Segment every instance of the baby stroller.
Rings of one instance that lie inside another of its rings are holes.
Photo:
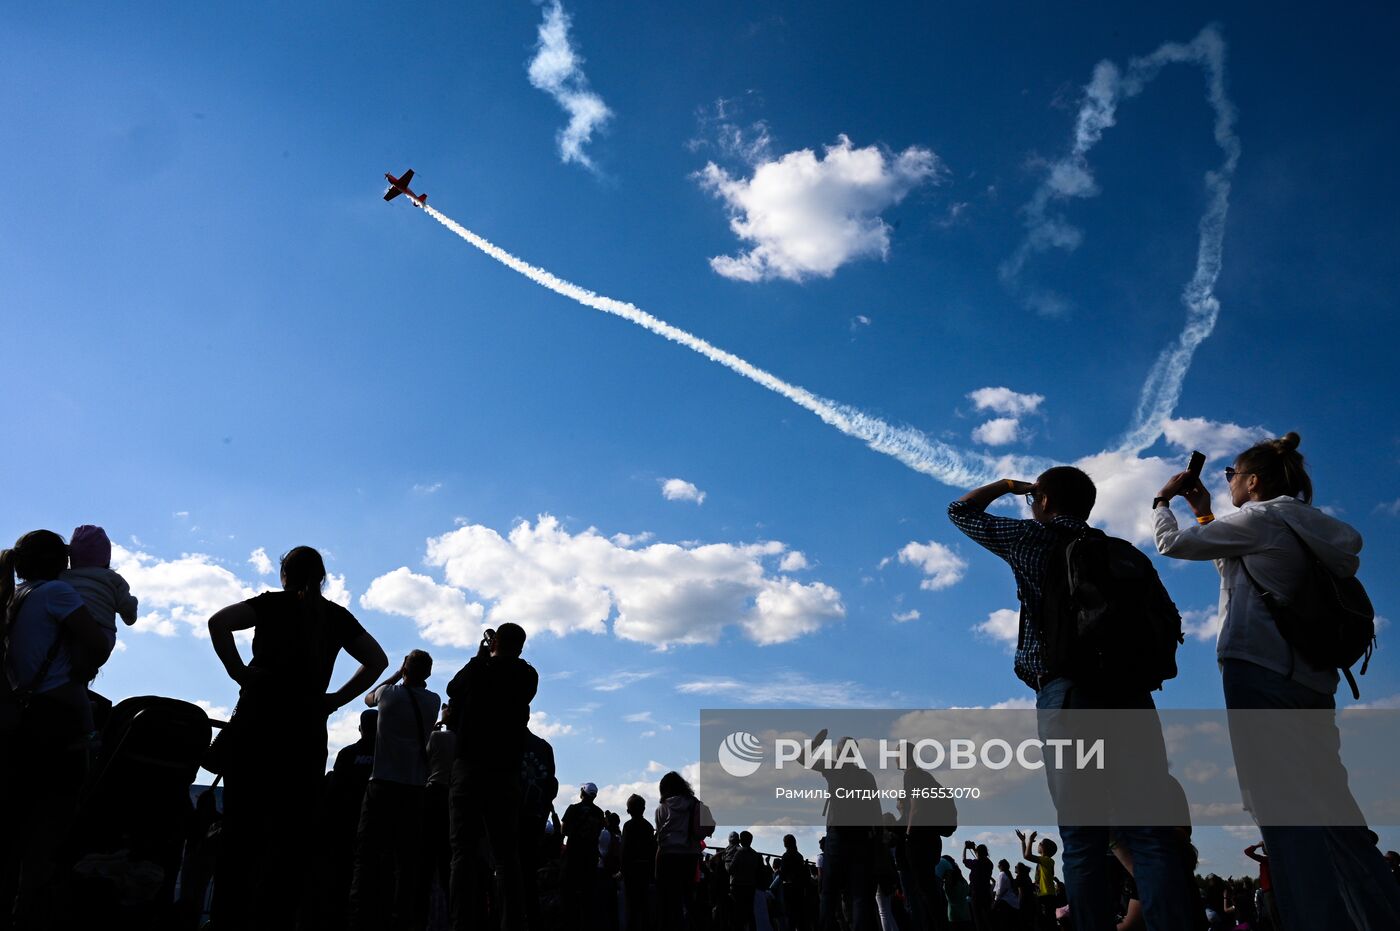
[[[102,732],[100,746],[80,799],[70,843],[70,924],[75,927],[167,929],[184,923],[175,906],[175,889],[184,847],[195,814],[190,790],[211,739],[211,724],[204,710],[194,704],[164,697],[148,696],[126,699],[115,706]]]

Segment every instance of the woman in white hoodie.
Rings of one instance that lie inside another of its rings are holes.
[[[1313,664],[1283,637],[1258,588],[1289,598],[1307,578],[1311,552],[1335,575],[1348,578],[1357,572],[1362,539],[1354,528],[1312,506],[1312,484],[1300,452],[1297,432],[1283,437],[1262,442],[1241,453],[1225,472],[1234,512],[1216,519],[1211,510],[1211,497],[1197,476],[1184,472],[1170,479],[1153,502],[1155,543],[1162,555],[1189,560],[1213,560],[1221,578],[1219,609],[1223,623],[1216,647],[1228,710],[1250,709],[1334,710],[1338,671]],[[1400,929],[1400,895],[1367,828],[1356,818],[1341,826],[1279,826],[1277,819],[1260,826],[1270,853],[1276,900],[1287,929]],[[1260,747],[1258,718],[1249,718],[1249,733],[1243,727],[1247,714],[1230,719],[1242,791],[1247,801],[1296,789],[1294,766],[1302,762],[1286,746]],[[1324,775],[1312,789],[1333,788],[1328,802],[1355,810],[1338,755],[1334,724],[1329,748],[1323,751],[1319,741],[1308,742],[1308,770]],[[1168,502],[1180,494],[1195,513],[1195,522],[1181,529]],[[1286,731],[1270,728],[1269,733],[1287,738]]]

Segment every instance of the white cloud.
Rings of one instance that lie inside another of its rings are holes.
[[[1010,417],[1003,417],[990,420],[976,427],[972,432],[972,439],[976,442],[991,446],[1004,445],[1015,442],[1020,436],[1020,423],[1018,419]]]
[[[547,712],[541,710],[530,713],[529,728],[534,734],[547,740],[563,736],[573,735],[574,730],[573,726],[566,723],[550,720]]]
[[[908,622],[920,619],[921,613],[916,609],[911,609],[904,612],[899,612],[892,615],[893,620],[900,623]]]
[[[1259,426],[1243,426],[1233,423],[1212,421],[1200,417],[1181,419],[1168,419],[1163,422],[1164,439],[1185,451],[1200,450],[1211,460],[1227,457],[1232,458],[1259,441],[1272,435],[1266,428]]]
[[[112,550],[112,568],[123,576],[139,599],[140,615],[134,629],[172,637],[182,629],[192,630],[197,636],[207,636],[206,622],[218,610],[257,595],[254,588],[208,556],[200,554],[185,554],[175,560],[163,560],[149,554],[114,544]]]
[[[1223,625],[1223,617],[1215,607],[1182,612],[1182,621],[1183,633],[1188,637],[1193,637],[1201,641],[1213,641],[1217,638]]]
[[[673,501],[686,501],[693,502],[698,505],[703,504],[707,494],[692,483],[679,478],[663,479],[662,486],[662,493],[664,498]]]
[[[618,691],[636,683],[659,675],[659,670],[639,671],[631,670],[615,671],[608,675],[596,678],[590,683],[592,688],[596,691],[609,692]]]
[[[1393,517],[1400,517],[1400,498],[1397,498],[1392,501],[1380,503],[1376,505],[1375,511]]]
[[[793,550],[785,554],[782,558],[779,564],[779,570],[786,572],[794,572],[808,569],[810,564],[804,554],[801,551]]]
[[[742,241],[754,243],[753,248],[736,256],[716,256],[709,261],[714,270],[727,278],[749,282],[778,279],[800,282],[812,276],[831,277],[840,266],[864,256],[888,256],[890,227],[879,215],[924,182],[937,180],[941,164],[933,151],[915,146],[890,157],[877,146],[855,149],[843,134],[819,159],[811,149],[798,150],[756,165],[751,178],[736,178],[712,162],[695,175],[703,187],[723,201],[730,215],[730,228]]]
[[[275,568],[264,547],[259,547],[252,551],[249,557],[248,562],[259,575],[271,575]]]
[[[1097,488],[1096,502],[1091,515],[1091,522],[1109,533],[1141,545],[1151,542],[1153,521],[1150,503],[1167,479],[1184,468],[1184,463],[1166,461],[1158,457],[1139,457],[1130,452],[1106,451],[1080,460],[1075,464],[1090,476]]]
[[[610,537],[611,541],[618,546],[624,548],[631,548],[632,546],[644,544],[652,540],[655,535],[651,532],[647,531],[635,535],[622,532],[614,534]]]
[[[412,491],[416,494],[427,496],[435,493],[443,487],[443,482],[434,482],[432,483],[415,483],[412,487]]]
[[[1400,709],[1400,694],[1392,694],[1392,695],[1369,701],[1361,702],[1355,702],[1347,706],[1347,708],[1370,709]]]
[[[975,633],[984,638],[1000,643],[1010,651],[1014,650],[1017,642],[1019,630],[1019,611],[1014,609],[999,609],[991,612],[986,620],[977,624],[972,628]]]
[[[655,543],[642,548],[623,548],[591,528],[572,535],[552,516],[541,515],[536,523],[519,522],[505,538],[487,526],[469,524],[428,541],[426,564],[441,569],[447,584],[429,588],[404,567],[375,580],[370,591],[386,577],[401,585],[411,582],[427,610],[401,600],[397,612],[413,618],[431,643],[474,644],[480,624],[471,600],[480,600],[488,627],[512,620],[533,634],[546,630],[561,636],[576,632],[606,634],[610,618],[615,636],[663,648],[681,643],[717,643],[726,627],[737,627],[759,644],[786,642],[845,616],[845,609],[838,591],[820,582],[804,584],[770,573],[769,566],[789,551],[785,544],[775,541],[747,544],[689,544]],[[445,588],[459,591],[460,599],[438,590]]]
[[[898,552],[898,560],[901,564],[918,566],[926,576],[919,586],[923,589],[935,591],[947,588],[957,583],[964,577],[968,564],[948,546],[932,541],[921,543],[911,541]]]
[[[623,715],[623,721],[630,723],[655,723],[651,711],[644,711]]]
[[[434,644],[470,648],[478,646],[484,627],[485,608],[481,604],[470,602],[462,590],[439,584],[429,577],[411,572],[407,567],[401,567],[374,580],[361,598],[359,603],[365,608],[412,619],[425,639]]]
[[[864,687],[853,681],[829,681],[813,680],[801,674],[788,671],[776,671],[758,679],[746,680],[728,676],[701,676],[679,683],[676,688],[682,694],[711,696],[747,705],[803,705],[817,707],[832,707],[834,702],[846,707],[884,707],[888,702],[870,694]]]
[[[359,728],[360,717],[366,709],[361,703],[356,702],[340,711],[328,721],[328,755],[327,760],[328,766],[333,764],[336,754],[345,747],[358,741],[360,737]]]
[[[988,411],[1012,417],[1020,417],[1037,412],[1045,399],[1042,394],[1020,393],[1006,387],[982,387],[966,395],[978,411]]]
[[[529,80],[533,86],[550,94],[569,117],[569,123],[556,135],[560,158],[564,163],[575,162],[591,169],[595,166],[584,150],[595,130],[601,129],[613,114],[599,95],[590,89],[588,81],[581,67],[583,60],[570,42],[569,29],[572,21],[558,0],[553,0],[544,8],[544,17],[539,27],[535,56],[528,65]]]
[[[193,702],[196,705],[204,710],[210,719],[224,721],[228,721],[232,712],[230,707],[214,704],[206,700],[200,699]]]
[[[1028,697],[1013,697],[995,703],[988,707],[994,710],[1021,709],[1034,709],[1036,705],[1035,699]]]
[[[630,782],[606,784],[599,784],[595,803],[606,810],[624,812],[627,799],[635,793],[648,801],[647,811],[651,810],[658,801],[659,782],[661,775],[672,768],[652,761],[644,774],[645,778]],[[579,799],[579,786],[561,782],[556,806],[561,809]],[[691,763],[676,769],[692,786],[699,782],[700,767],[699,763]]]

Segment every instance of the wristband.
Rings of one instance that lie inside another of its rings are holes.
[[[1215,518],[1213,514],[1208,514],[1197,518],[1196,519],[1197,524],[1202,526],[1213,522]]]
[[[1014,492],[1015,488],[1015,484],[1014,481],[1008,478],[1009,479],[1004,479],[1008,490]]]

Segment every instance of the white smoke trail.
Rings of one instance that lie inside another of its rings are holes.
[[[519,259],[450,219],[431,206],[423,205],[425,212],[461,238],[490,257],[545,288],[598,311],[614,315],[679,344],[784,397],[844,433],[865,442],[871,449],[889,455],[911,468],[956,488],[988,483],[1012,467],[1027,475],[1043,465],[1039,460],[1000,460],[984,455],[961,451],[910,427],[892,425],[848,405],[822,398],[803,388],[787,382],[733,354],[657,318],[631,304],[597,294]]]
[[[1214,329],[1220,306],[1212,291],[1220,271],[1230,187],[1240,153],[1240,143],[1234,132],[1236,111],[1225,90],[1225,43],[1217,28],[1211,24],[1188,43],[1166,43],[1146,57],[1131,60],[1125,73],[1106,60],[1097,65],[1078,114],[1070,153],[1051,165],[1047,177],[1025,207],[1027,237],[1000,269],[1002,280],[1013,285],[1030,255],[1054,248],[1073,250],[1082,240],[1082,232],[1063,218],[1049,213],[1049,207],[1059,199],[1093,197],[1099,192],[1086,156],[1114,123],[1118,104],[1141,93],[1165,65],[1177,63],[1197,65],[1206,75],[1208,101],[1214,112],[1214,137],[1223,154],[1222,163],[1204,177],[1210,201],[1200,221],[1197,265],[1181,297],[1187,309],[1187,322],[1181,335],[1159,355],[1145,382],[1130,425],[1117,450],[1134,456],[1152,445],[1162,433],[1162,425],[1176,407],[1194,352]],[[1026,296],[1029,304],[1049,313],[1064,305],[1056,295],[1036,291]]]

